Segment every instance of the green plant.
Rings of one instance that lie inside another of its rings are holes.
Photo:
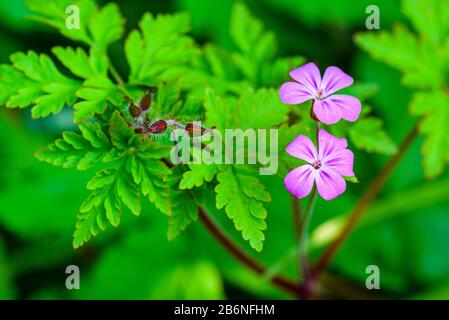
[[[131,31],[126,37],[123,48],[130,71],[125,79],[111,63],[108,47],[124,38],[124,21],[117,5],[111,3],[99,9],[92,0],[67,1],[63,0],[53,1],[50,6],[36,0],[28,0],[28,6],[35,14],[34,19],[56,28],[66,37],[80,44],[80,47],[55,47],[52,51],[54,57],[32,51],[10,55],[11,64],[0,66],[0,103],[9,108],[24,108],[30,106],[33,118],[45,117],[59,112],[66,107],[72,108],[77,130],[63,133],[61,138],[36,152],[37,158],[57,166],[85,170],[94,167],[99,171],[87,182],[87,188],[91,193],[81,205],[77,218],[73,242],[74,247],[79,247],[110,225],[117,227],[120,223],[122,211],[129,211],[135,215],[140,215],[143,199],[147,199],[169,218],[167,235],[171,240],[199,217],[212,232],[221,235],[221,231],[205,210],[207,199],[215,199],[216,208],[223,210],[253,248],[260,252],[263,248],[267,211],[264,205],[272,199],[262,181],[253,172],[264,164],[251,166],[230,164],[220,165],[193,164],[173,166],[169,160],[170,144],[168,136],[173,128],[169,127],[167,134],[155,137],[146,137],[134,130],[128,100],[139,101],[146,95],[149,87],[156,88],[148,114],[151,119],[172,119],[184,123],[203,118],[208,127],[214,126],[221,132],[228,128],[279,128],[280,150],[301,132],[311,135],[311,122],[307,108],[290,108],[279,101],[277,87],[284,81],[289,70],[303,63],[305,59],[301,57],[277,57],[276,37],[251,15],[245,6],[239,3],[233,8],[230,33],[236,49],[229,51],[212,44],[200,46],[189,36],[189,16],[185,13],[154,16],[146,12],[139,23],[139,29]],[[332,132],[346,132],[355,147],[365,151],[393,155],[396,151],[395,145],[383,130],[381,120],[369,114],[370,108],[365,105],[361,120],[354,125],[343,122],[333,127]],[[82,13],[79,30],[66,29],[64,8],[75,3]],[[235,247],[227,236],[221,236],[221,240],[236,256],[258,272],[264,269],[241,250]],[[359,84],[347,90],[364,102],[376,91],[371,85]],[[283,278],[273,277],[274,282],[295,295],[299,289]],[[280,175],[293,167],[292,159],[281,152]]]

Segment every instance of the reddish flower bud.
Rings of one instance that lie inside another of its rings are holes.
[[[161,119],[151,123],[151,122],[147,120],[144,122],[144,126],[147,132],[153,134],[159,134],[165,132],[167,128],[167,124],[165,120]]]
[[[185,129],[191,137],[192,136],[201,136],[206,130],[206,129],[198,125],[192,123],[188,123],[187,125],[186,123]]]
[[[152,101],[153,92],[155,91],[155,87],[150,87],[149,86],[148,91],[144,96],[140,102],[140,108],[145,111],[149,109],[151,105]]]
[[[310,110],[310,116],[314,121],[319,122],[319,120],[315,113],[314,112],[312,107]]]
[[[128,109],[131,116],[135,118],[137,118],[140,114],[142,110],[136,105],[132,102],[131,102]]]

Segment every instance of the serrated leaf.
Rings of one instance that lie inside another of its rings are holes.
[[[44,54],[38,55],[30,50],[27,54],[19,52],[11,55],[11,60],[16,70],[22,72],[26,79],[19,77],[17,73],[8,68],[9,72],[2,81],[2,85],[11,94],[7,102],[7,107],[26,107],[33,104],[32,113],[34,118],[44,117],[51,113],[58,113],[65,105],[72,106],[76,100],[75,92],[82,85],[79,81],[71,79],[61,74],[56,67],[50,57]],[[17,80],[17,83],[13,83],[12,80]]]
[[[116,3],[110,3],[102,7],[96,14],[92,16],[89,22],[89,29],[94,45],[104,51],[108,45],[118,40],[122,37],[124,30],[124,20]]]
[[[117,192],[119,196],[122,201],[134,215],[139,215],[141,210],[140,191],[138,187],[134,182],[131,176],[124,171],[118,176],[117,183]]]
[[[372,117],[367,117],[359,120],[349,127],[348,132],[352,142],[358,149],[364,150],[368,152],[372,152],[384,154],[389,155],[393,154],[397,151],[397,147],[391,139],[382,128],[382,122],[380,119]]]
[[[443,61],[445,60],[440,55],[437,48],[434,44],[424,39],[419,39],[404,27],[400,25],[396,25],[392,32],[382,31],[378,33],[369,32],[360,34],[355,37],[355,42],[371,56],[375,59],[383,62],[403,72],[404,74],[403,81],[405,85],[418,88],[439,88],[444,82],[444,78],[441,72],[444,68]]]
[[[54,0],[47,3],[37,0],[27,0],[26,4],[36,14],[31,17],[37,21],[51,26],[59,30],[65,36],[70,39],[83,42],[102,51],[106,51],[108,45],[122,38],[124,21],[120,13],[118,6],[114,3],[110,3],[106,5],[99,10],[93,0]]]
[[[179,189],[191,189],[194,187],[199,187],[206,182],[210,182],[214,178],[218,171],[217,165],[213,164],[206,164],[203,163],[199,164],[189,164],[190,170],[184,173],[179,185]]]
[[[119,111],[116,110],[113,114],[110,121],[109,131],[113,145],[117,148],[123,150],[127,149],[131,138],[135,136],[135,134],[133,130],[122,116]]]
[[[243,175],[230,167],[216,175],[219,183],[215,188],[216,194],[216,204],[219,209],[224,207],[228,216],[234,223],[236,229],[242,232],[243,239],[247,240],[256,251],[261,251],[263,247],[263,242],[265,238],[263,232],[266,228],[266,224],[265,220],[267,213],[261,201],[269,201],[270,197],[264,188],[256,178]]]
[[[118,106],[122,100],[122,94],[111,80],[104,76],[99,76],[85,80],[81,88],[75,94],[84,101],[77,102],[74,106],[75,111],[74,116],[75,121],[80,121],[92,117],[96,114],[104,112],[109,105]]]
[[[447,1],[435,0],[402,0],[403,13],[411,20],[415,28],[419,32],[425,37],[433,42],[438,43],[442,41],[449,32],[449,4]]]
[[[210,89],[206,91],[205,105],[207,122],[211,125],[215,125],[220,130],[224,132],[224,129],[236,128],[247,129],[271,128],[276,126],[287,120],[288,107],[282,103],[279,99],[277,91],[273,89],[262,89],[255,91],[249,87],[242,95],[237,103],[231,100],[230,103],[216,94]]]
[[[62,48],[64,47],[56,47],[52,49],[52,51],[65,67],[66,67],[75,75],[85,79],[89,78],[93,78],[97,76],[106,76],[108,66],[108,62],[106,56],[98,51],[97,49],[91,48],[89,52],[89,57],[86,53],[82,48],[78,48],[74,49],[70,47]]]
[[[429,177],[434,177],[440,174],[443,170],[445,163],[449,161],[449,95],[444,90],[429,92],[419,92],[415,94],[410,105],[410,112],[414,115],[422,117],[419,128],[421,133],[425,135],[425,139],[422,147],[423,163],[425,174]]]
[[[88,242],[92,237],[97,235],[100,230],[105,230],[105,225],[104,221],[106,221],[105,211],[103,207],[94,207],[90,210],[85,212],[79,212],[77,217],[77,221],[75,227],[75,231],[73,237],[73,246],[75,249],[80,247],[84,244]]]
[[[192,222],[197,220],[198,216],[198,207],[195,202],[189,194],[185,192],[175,191],[171,190],[169,195],[170,207],[170,213],[168,221],[168,225],[167,236],[169,240],[173,240],[175,238],[191,224]]]
[[[39,160],[47,162],[57,166],[61,166],[65,168],[70,168],[75,167],[80,170],[85,170],[91,167],[103,159],[107,154],[111,147],[109,140],[99,125],[99,124],[87,123],[82,125],[81,134],[74,132],[65,132],[62,139],[58,139],[53,143],[37,151],[35,155]]]
[[[19,89],[32,86],[33,82],[27,78],[24,74],[16,69],[10,65],[2,64],[0,67],[0,105],[4,105]],[[31,103],[24,103],[17,101],[11,104],[21,107],[26,107]],[[29,99],[25,99],[32,102],[33,98]],[[40,90],[37,91],[40,92]]]
[[[186,71],[186,65],[197,53],[193,40],[185,34],[190,30],[190,19],[189,14],[159,15],[155,18],[150,13],[146,13],[139,23],[140,32],[135,30],[130,33],[125,44],[125,52],[131,70],[130,77],[130,82],[149,85],[158,85],[162,81],[176,78]]]

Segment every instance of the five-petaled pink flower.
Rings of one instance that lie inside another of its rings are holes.
[[[308,163],[289,172],[284,180],[285,185],[288,191],[298,198],[304,198],[310,193],[315,182],[319,194],[326,200],[330,200],[338,196],[344,192],[346,188],[346,183],[343,176],[354,176],[353,168],[354,156],[352,152],[347,147],[347,140],[344,138],[337,138],[326,131],[320,128],[318,135],[318,152],[312,142],[306,135],[300,135],[286,147],[286,152],[295,157],[303,160]]]
[[[353,83],[353,79],[337,67],[333,66],[327,68],[322,78],[318,67],[313,63],[308,63],[300,67],[291,71],[290,76],[298,82],[288,82],[283,84],[280,89],[280,97],[283,102],[289,104],[299,104],[311,99],[315,100],[313,106],[313,111],[318,119],[327,125],[336,123],[342,118],[351,121],[355,121],[359,116],[361,109],[361,104],[359,100],[352,96],[340,94],[333,94],[339,90],[349,86]]]

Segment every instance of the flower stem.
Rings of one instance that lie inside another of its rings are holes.
[[[301,227],[301,221],[302,215],[301,204],[300,200],[295,197],[296,196],[291,196],[291,202],[294,228],[296,239],[299,239],[299,234]]]
[[[266,273],[266,269],[262,264],[255,260],[239,247],[230,237],[204,209],[200,206],[199,211],[199,216],[200,220],[206,228],[226,250],[244,265],[259,275],[263,275]],[[297,298],[303,296],[303,288],[294,282],[281,276],[277,275],[270,279],[271,282],[281,289]]]
[[[307,208],[304,215],[301,223],[301,227],[299,231],[298,248],[298,256],[300,269],[303,283],[306,284],[310,276],[310,271],[308,255],[308,235],[310,222],[315,205],[317,197],[317,191],[315,186],[311,193],[311,194]]]
[[[312,271],[314,279],[318,279],[320,275],[330,262],[353,229],[361,217],[368,207],[376,197],[385,184],[388,179],[412,143],[418,135],[418,124],[415,124],[403,141],[399,149],[377,176],[366,190],[352,211],[346,223],[334,241],[332,242],[319,259]]]

